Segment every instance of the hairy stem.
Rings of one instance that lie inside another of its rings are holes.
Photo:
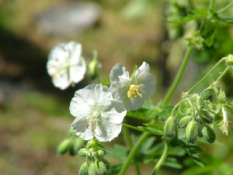
[[[181,65],[178,73],[174,81],[163,101],[161,104],[161,106],[166,105],[169,101],[171,97],[176,89],[181,79],[187,64],[190,57],[192,51],[192,47],[188,47],[188,48],[185,54]]]
[[[168,150],[168,145],[167,141],[165,141],[165,145],[163,153],[161,157],[157,163],[155,167],[152,172],[152,175],[156,175],[158,171],[162,165],[162,164],[165,160],[167,156]]]
[[[133,158],[134,158],[134,156],[138,150],[141,145],[149,135],[148,133],[143,133],[137,142],[131,150],[131,151],[128,157],[121,170],[119,174],[120,175],[124,175]]]
[[[224,61],[226,60],[224,59],[222,59],[218,61],[211,69],[204,77],[200,80],[192,87],[187,91],[185,95],[188,95],[189,94],[197,87],[212,73],[214,69],[218,66]]]
[[[233,6],[233,0],[228,4],[228,5],[216,12],[218,13],[218,14],[223,12],[229,9]]]
[[[130,149],[132,149],[133,145],[132,140],[131,140],[129,131],[127,127],[123,126],[123,128],[122,129],[125,142],[126,142]],[[138,175],[142,174],[140,172],[140,167],[138,162],[136,162],[135,166],[137,174]]]

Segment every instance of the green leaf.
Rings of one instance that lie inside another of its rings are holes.
[[[123,146],[116,144],[115,143],[114,147],[109,149],[107,153],[108,156],[119,160],[125,161],[127,157],[130,150],[128,150],[130,149]]]
[[[172,23],[179,24],[187,22],[193,20],[198,19],[202,17],[206,17],[208,14],[208,10],[194,10],[190,12],[186,15],[188,16],[182,17],[183,16],[178,17],[175,19],[169,19],[165,20],[169,23]]]
[[[209,47],[213,45],[215,37],[217,32],[216,31],[216,23],[215,23],[211,21],[207,21],[201,34],[204,39],[204,44]]]
[[[217,15],[213,15],[214,19],[220,22],[226,23],[229,24],[233,24],[233,18],[225,16],[220,16],[216,14]]]
[[[163,135],[164,133],[164,126],[162,124],[158,124],[146,123],[148,124],[143,124],[148,128],[144,128],[148,130],[153,134],[158,135]]]
[[[175,159],[177,158],[168,157],[163,164],[164,166],[175,169],[182,169],[183,166]]]
[[[204,167],[204,165],[200,159],[199,156],[199,152],[202,152],[202,149],[198,146],[195,144],[188,143],[180,139],[179,140],[180,145],[187,153],[188,154],[192,157],[195,163],[202,167]]]
[[[158,123],[158,125],[154,124],[153,126],[146,126],[148,127],[138,126],[137,127],[130,125],[126,124],[122,124],[125,126],[132,129],[143,132],[147,132],[151,134],[158,135],[163,135],[163,125],[159,125]]]

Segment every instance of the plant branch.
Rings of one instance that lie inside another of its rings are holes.
[[[233,1],[231,1],[228,5],[216,12],[219,14],[229,9],[233,6]]]
[[[181,79],[187,64],[190,57],[192,51],[192,47],[189,46],[185,54],[181,65],[178,73],[174,81],[163,101],[161,104],[161,106],[162,106],[166,105],[169,101],[171,97],[176,89]]]
[[[124,175],[133,158],[134,158],[134,156],[138,150],[141,145],[144,141],[149,135],[149,133],[143,133],[137,142],[131,150],[131,151],[128,157],[121,170],[119,174],[120,175]]]
[[[162,165],[162,164],[165,160],[167,156],[168,150],[168,145],[167,141],[165,141],[165,145],[163,153],[161,157],[155,166],[155,167],[152,172],[152,175],[156,175],[158,171]]]
[[[122,129],[125,142],[126,142],[130,149],[132,149],[133,145],[132,140],[131,140],[129,131],[127,127],[123,126],[123,128]],[[140,172],[140,167],[138,162],[136,162],[135,165],[136,170],[137,174],[138,175],[142,174]],[[125,121],[124,123],[126,123]]]
[[[218,66],[224,61],[226,60],[222,58],[222,59],[217,62],[205,76],[200,80],[192,87],[184,94],[186,95],[190,94],[193,90],[201,84],[209,75],[210,74],[212,73],[214,69]]]

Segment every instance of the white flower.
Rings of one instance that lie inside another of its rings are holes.
[[[77,136],[81,137],[85,140],[89,140],[95,137],[102,142],[110,141],[119,135],[121,131],[123,118],[126,114],[126,110],[123,102],[113,99],[112,95],[108,87],[104,86],[100,84],[91,84],[86,87],[75,92],[75,95],[72,100],[70,104],[70,113],[77,118],[74,121],[71,125],[72,129],[75,130]]]
[[[155,77],[151,74],[149,72],[150,68],[148,64],[144,61],[143,63],[136,71],[131,77],[129,77],[129,73],[124,66],[118,63],[112,69],[110,75],[110,80],[111,84],[110,89],[114,97],[115,98],[123,101],[125,105],[127,110],[135,110],[141,107],[145,100],[152,96],[155,90]]]
[[[86,65],[85,61],[83,57],[81,57],[82,45],[78,43],[74,42],[70,42],[66,43],[62,43],[56,44],[50,52],[48,57],[47,68],[48,74],[52,77],[52,81],[55,87],[57,87],[63,90],[67,88],[72,83],[77,83],[83,79],[86,71]]]

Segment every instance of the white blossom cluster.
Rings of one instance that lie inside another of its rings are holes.
[[[110,82],[111,83],[110,87],[104,86],[100,84],[91,84],[82,89],[77,90],[70,104],[70,113],[76,118],[71,125],[72,129],[76,132],[76,135],[88,141],[94,137],[102,142],[110,141],[118,136],[121,131],[123,119],[126,115],[127,111],[139,109],[143,104],[145,100],[152,96],[155,90],[155,78],[149,71],[151,67],[145,62],[135,71],[130,78],[129,73],[124,66],[120,64],[116,64],[112,69],[109,76]],[[86,65],[85,61],[81,55],[81,51],[82,47],[81,44],[73,42],[57,44],[50,52],[47,67],[48,72],[52,79],[54,86],[64,90],[72,83],[77,83],[83,79],[86,71]]]

